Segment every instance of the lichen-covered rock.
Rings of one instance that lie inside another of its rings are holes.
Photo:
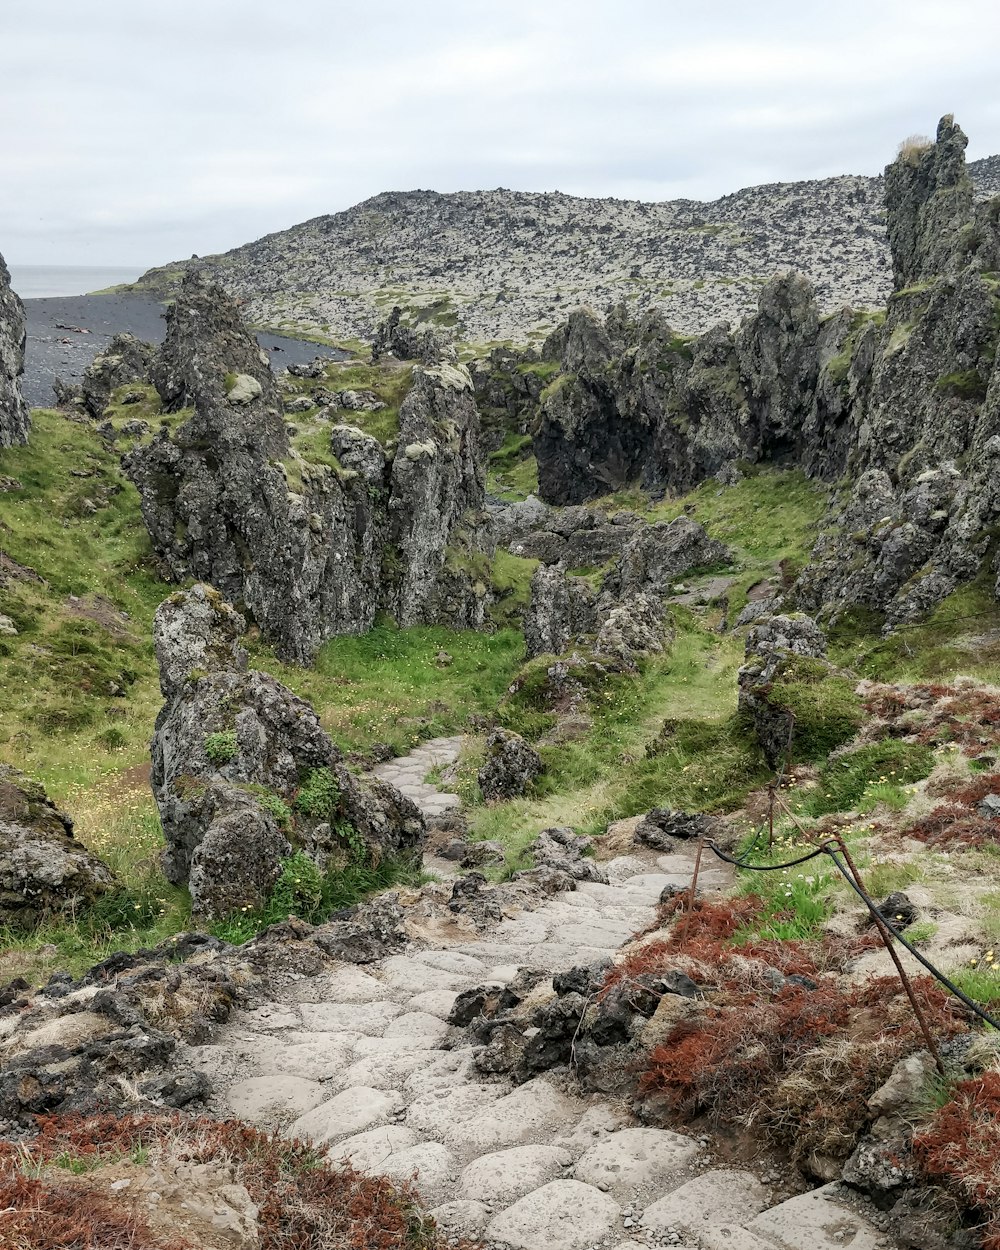
[[[677,579],[695,569],[705,568],[725,563],[732,559],[732,553],[724,544],[709,537],[703,526],[689,517],[681,516],[669,522],[662,522],[634,530],[619,560],[604,580],[602,589],[620,599],[646,593],[662,596],[668,594]]]
[[[280,874],[282,861],[293,849],[304,851],[324,871],[353,857],[419,853],[426,832],[416,806],[386,783],[361,781],[344,764],[340,753],[320,726],[315,711],[269,674],[248,669],[239,639],[245,622],[212,588],[199,586],[172,596],[157,610],[154,637],[166,702],[157,719],[152,744],[152,784],[167,843],[163,866],[170,881],[189,884],[196,912],[213,917],[241,907],[260,907]]]
[[[531,845],[530,850],[537,866],[552,868],[567,875],[574,880],[592,881],[604,884],[608,883],[607,873],[593,859],[586,857],[584,853],[591,845],[588,839],[577,835],[573,829],[568,827],[554,827],[542,831]]]
[[[419,328],[402,323],[402,309],[396,305],[385,320],[377,326],[371,349],[372,361],[376,362],[386,355],[390,355],[399,360],[414,361],[430,366],[457,359],[453,343],[447,335],[430,327]]]
[[[24,358],[26,339],[26,323],[23,303],[10,287],[10,273],[0,255],[0,448],[27,443],[30,426],[30,412],[21,392],[20,378],[24,371]]]
[[[526,610],[523,625],[528,657],[546,654],[559,654],[572,642],[582,635],[592,633],[597,626],[596,604],[597,595],[590,583],[584,578],[568,576],[561,568],[542,564],[532,576],[529,606]]]
[[[665,623],[662,602],[658,597],[648,594],[636,594],[604,612],[595,636],[594,645],[595,654],[612,658],[627,667],[632,667],[640,657],[661,652],[673,637],[673,627]]]
[[[397,562],[397,575],[391,578],[387,593],[391,613],[404,626],[432,620],[462,628],[482,628],[488,603],[486,582],[477,573],[477,558],[484,574],[494,546],[485,505],[485,476],[479,449],[479,420],[469,371],[459,364],[442,364],[436,368],[414,369],[413,385],[401,407],[398,446],[392,465],[389,507],[390,543]]]
[[[484,761],[478,772],[477,780],[484,799],[488,801],[501,801],[522,795],[527,791],[543,770],[542,760],[537,751],[518,734],[501,728],[493,728],[486,737]]]
[[[274,377],[229,298],[192,275],[185,279],[152,375],[168,408],[194,404],[193,414],[175,429],[131,450],[123,463],[138,489],[143,516],[165,574],[178,581],[194,578],[213,584],[229,600],[241,603],[283,656],[308,663],[326,637],[369,630],[380,609],[395,614],[401,623],[446,623],[461,627],[481,627],[488,602],[484,565],[492,544],[483,518],[484,490],[478,447],[478,418],[467,372],[461,365],[414,371],[413,389],[402,405],[399,448],[390,467],[378,442],[354,427],[334,425],[329,438],[341,469],[307,462],[291,446]]]
[[[106,348],[96,356],[84,371],[81,383],[81,395],[84,408],[93,419],[101,420],[115,389],[128,383],[148,381],[155,350],[152,344],[140,340],[128,331],[112,337]]]
[[[824,760],[829,752],[853,737],[861,725],[861,702],[853,693],[858,680],[827,662],[825,636],[813,620],[802,614],[769,617],[751,628],[746,639],[746,661],[738,674],[738,708],[750,720],[768,763],[775,768],[797,760]]]
[[[113,874],[102,861],[74,838],[72,820],[48,798],[42,786],[14,768],[0,763],[0,925],[19,931],[28,931],[46,919],[75,916],[116,885]]]

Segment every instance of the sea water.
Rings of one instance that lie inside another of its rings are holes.
[[[121,284],[135,281],[146,269],[137,267],[18,265],[10,264],[12,289],[23,299],[78,296]]]

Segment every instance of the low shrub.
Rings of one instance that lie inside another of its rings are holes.
[[[213,765],[220,766],[226,764],[235,759],[238,752],[236,730],[227,730],[207,734],[204,740],[204,749],[206,757]]]
[[[933,752],[928,746],[889,739],[838,756],[823,766],[816,789],[807,795],[800,809],[815,817],[838,811],[869,810],[879,799],[888,800],[891,807],[895,796],[888,792],[877,792],[876,787],[891,784],[898,786],[913,783],[926,777],[933,769],[935,761]]]

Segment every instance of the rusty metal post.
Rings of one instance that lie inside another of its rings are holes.
[[[686,939],[691,917],[694,910],[698,880],[705,843],[705,838],[700,838],[698,845],[693,873],[688,895],[688,900],[683,920],[683,925],[680,936],[682,941]]]
[[[939,1073],[942,1077],[947,1077],[938,1047],[931,1033],[922,1009],[918,1002],[910,980],[895,948],[892,931],[882,917],[872,911],[872,918],[883,942],[894,963],[901,982],[913,1009],[929,1052],[933,1057]],[[843,857],[848,868],[858,887],[868,897],[868,893],[842,836],[837,836],[834,840]]]
[[[772,782],[768,787],[769,793],[769,808],[768,813],[769,835],[768,849],[769,854],[773,852],[774,834],[774,817],[775,795],[775,788],[776,782]]]

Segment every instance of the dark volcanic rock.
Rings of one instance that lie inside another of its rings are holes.
[[[430,327],[419,328],[402,323],[402,310],[397,305],[385,320],[377,327],[372,344],[372,361],[376,362],[387,354],[399,360],[416,361],[422,364],[431,366],[456,359],[455,348],[448,337]]]
[[[461,365],[414,371],[413,388],[401,407],[399,450],[390,467],[376,440],[348,426],[331,429],[331,448],[342,458],[340,472],[304,461],[290,445],[276,384],[257,346],[228,297],[191,276],[186,279],[153,375],[167,405],[194,404],[193,414],[171,433],[166,428],[148,445],[135,447],[124,463],[139,492],[142,511],[156,553],[170,578],[205,580],[245,608],[284,656],[307,663],[327,636],[369,630],[380,608],[395,614],[401,623],[438,622],[469,628],[483,625],[488,593],[475,571],[483,551],[492,549],[481,515],[484,507],[483,476],[478,454],[478,418],[467,371]]]
[[[542,761],[538,753],[519,734],[500,728],[493,728],[486,737],[485,757],[477,778],[483,797],[487,801],[504,800],[524,794],[543,771]]]
[[[114,876],[104,863],[73,837],[73,821],[47,797],[42,786],[14,768],[0,763],[0,924],[19,931],[29,931],[45,919],[76,915],[116,885]]]
[[[126,332],[114,336],[103,351],[97,355],[84,372],[80,389],[84,408],[96,421],[102,418],[115,389],[128,383],[148,381],[155,350],[152,344],[142,342],[130,333]]]
[[[280,874],[281,862],[295,847],[306,852],[323,870],[362,853],[373,859],[389,854],[419,854],[426,831],[417,807],[385,782],[360,780],[344,764],[340,753],[321,728],[315,712],[271,675],[249,669],[240,641],[244,620],[213,589],[198,585],[168,598],[156,612],[154,637],[166,702],[157,719],[152,746],[152,784],[167,842],[164,863],[169,880],[188,883],[196,912],[213,917],[243,907],[259,907]]]
[[[525,614],[524,627],[527,655],[531,657],[543,654],[559,654],[571,643],[582,635],[593,632],[597,626],[596,602],[598,596],[587,579],[569,576],[560,568],[543,564],[538,567],[532,577],[530,602]]]
[[[0,448],[27,443],[30,426],[30,413],[22,394],[19,380],[24,370],[24,358],[26,339],[26,328],[24,308],[19,298],[10,288],[10,275],[0,255]]]
[[[603,590],[620,599],[646,592],[661,596],[670,593],[673,582],[693,570],[726,563],[732,559],[732,553],[724,544],[710,538],[702,525],[688,517],[682,516],[668,522],[662,522],[636,529],[628,541],[620,559],[604,580]]]

